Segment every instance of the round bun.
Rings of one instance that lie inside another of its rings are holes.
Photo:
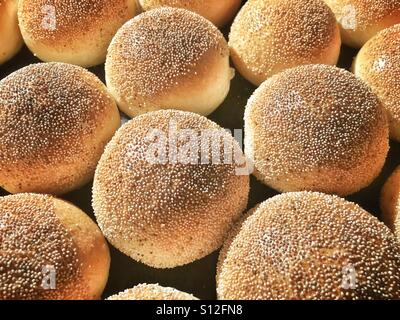
[[[384,186],[382,190],[381,197],[381,206],[382,216],[383,220],[386,224],[395,234],[400,241],[400,167],[398,167],[392,174],[387,181]]]
[[[130,289],[128,289],[115,295],[109,297],[107,300],[198,300],[197,298],[190,294],[168,287],[163,287],[157,284],[140,284]]]
[[[255,85],[259,85],[269,77],[286,69],[300,65],[318,63],[335,65],[338,60],[341,45],[340,32],[334,16],[331,11],[322,0],[288,0],[284,1],[268,0],[253,0],[247,2],[234,20],[229,37],[229,43],[232,59],[237,69],[244,77]]]
[[[370,86],[380,99],[388,114],[390,131],[390,138],[400,141],[400,48],[400,23],[379,33],[365,44],[358,54],[354,61],[353,68],[355,74]]]
[[[400,246],[395,237],[385,225],[357,205],[335,196],[312,192],[297,192],[279,195],[264,202],[239,226],[234,229],[233,239],[225,244],[219,262],[217,280],[218,299],[261,299],[265,300],[288,299],[400,299]]]
[[[25,43],[34,54],[43,61],[58,61],[88,67],[103,63],[106,57],[107,49],[113,37],[119,28],[136,14],[136,0],[69,0],[66,4],[65,0],[19,0],[18,14],[20,27]]]
[[[69,203],[46,195],[28,194],[0,197],[0,300],[19,299],[17,300],[38,299],[99,299],[107,281],[110,262],[109,250],[105,240],[95,223],[81,210]]]
[[[380,31],[400,22],[400,1],[396,0],[325,0],[325,1],[335,14],[340,26],[342,39],[343,43],[354,48],[360,48],[370,39]]]
[[[240,0],[193,0],[189,1],[185,0],[138,0],[143,10],[147,11],[156,8],[164,6],[175,7],[186,9],[197,13],[214,23],[217,27],[221,27],[227,23],[232,19],[239,9],[242,1]]]
[[[162,268],[170,268],[186,264],[206,256],[221,246],[224,236],[236,219],[246,208],[249,190],[249,176],[244,167],[243,155],[237,142],[227,131],[206,118],[193,113],[179,111],[167,110],[149,113],[135,118],[122,127],[107,146],[96,170],[93,188],[93,206],[97,220],[105,236],[115,247],[134,259],[153,267]],[[233,154],[234,149],[235,159],[228,156]]]
[[[256,177],[269,186],[279,191],[301,191],[305,190],[346,195],[356,192],[370,184],[380,173],[386,158],[389,146],[388,125],[385,112],[375,94],[351,73],[342,69],[325,65],[308,65],[290,69],[269,79],[258,88],[249,100],[245,113],[245,142],[246,154],[254,161]]]
[[[159,8],[144,13],[129,21],[118,31],[111,44],[108,52],[105,69],[107,86],[116,99],[121,110],[132,117],[144,113],[161,109],[177,109],[194,112],[204,115],[208,115],[220,105],[228,94],[233,73],[229,65],[229,53],[228,46],[221,32],[209,21],[197,14],[183,9],[169,8]]]
[[[0,81],[0,186],[11,193],[30,192],[40,193],[61,194],[80,187],[92,179],[96,165],[107,143],[120,125],[120,118],[117,106],[107,92],[106,88],[96,76],[81,67],[60,63],[42,63],[31,65],[17,71]]]
[[[22,46],[23,42],[18,25],[17,12],[18,0],[0,0],[0,35],[1,33],[0,42],[0,65],[2,64],[11,58],[19,51]]]

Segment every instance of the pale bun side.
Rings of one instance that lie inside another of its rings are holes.
[[[12,58],[20,49],[22,47],[23,43],[22,37],[18,26],[17,11],[18,0],[0,0],[0,35],[1,33],[0,42],[0,65]]]
[[[382,218],[385,223],[395,234],[400,241],[400,169],[398,166],[390,176],[385,183],[382,189],[381,194],[380,205],[382,213]]]

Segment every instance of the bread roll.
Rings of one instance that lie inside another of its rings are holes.
[[[332,12],[322,0],[288,0],[284,1],[268,0],[253,0],[246,3],[234,20],[229,37],[229,43],[232,59],[236,68],[243,77],[257,86],[270,77],[286,69],[300,65],[311,64],[326,64],[335,65],[338,60],[341,44],[339,28]]]
[[[134,17],[137,11],[136,0],[71,0],[67,1],[61,0],[19,0],[18,14],[21,31],[25,42],[34,55],[45,62],[63,62],[88,67],[100,64],[105,61],[108,46],[116,32],[125,22]]]
[[[278,195],[260,204],[251,215],[233,230],[233,234],[223,247],[218,265],[217,288],[218,299],[275,300],[323,300],[352,299],[356,300],[379,299],[400,299],[400,277],[397,271],[400,266],[400,246],[395,237],[385,225],[357,205],[335,196],[312,192],[296,192]]]
[[[256,177],[265,184],[281,192],[306,190],[345,195],[351,194],[369,185],[380,173],[386,158],[389,146],[388,123],[385,112],[376,95],[363,83],[348,71],[327,65],[309,65],[290,69],[269,79],[258,88],[249,100],[245,113],[245,153],[254,161]]]
[[[82,186],[91,180],[96,166],[106,144],[120,125],[120,118],[117,106],[104,85],[95,75],[80,67],[62,63],[40,63],[25,67],[13,73],[0,81],[0,186],[11,193],[29,192],[57,194],[62,194]]]
[[[108,240],[119,250],[136,260],[157,268],[171,268],[189,263],[204,257],[220,247],[226,233],[232,224],[246,208],[249,190],[249,179],[242,153],[237,143],[230,134],[208,119],[193,113],[168,110],[149,113],[135,118],[122,127],[107,146],[96,170],[93,188],[93,206],[98,223]]]
[[[169,8],[158,8],[142,14],[125,24],[117,33],[110,46],[105,67],[107,86],[115,98],[121,110],[131,117],[148,112],[163,109],[177,109],[194,112],[204,115],[210,114],[223,102],[229,91],[233,70],[229,66],[229,52],[227,44],[221,32],[210,22],[197,14],[183,9]]]
[[[78,208],[67,202],[45,195],[29,194],[0,197],[0,300],[8,300],[12,299],[23,300],[58,300],[99,299],[107,281],[110,262],[109,250],[106,242],[99,229],[87,215]]]

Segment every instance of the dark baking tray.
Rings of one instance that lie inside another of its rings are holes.
[[[117,250],[110,245],[111,257],[111,266],[109,279],[103,295],[104,298],[140,283],[158,283],[164,286],[170,286],[193,294],[201,299],[216,299],[216,292],[215,275],[218,252],[215,252],[204,258],[188,265],[172,269],[155,269],[134,261]],[[248,99],[256,88],[237,73],[233,80],[230,92],[226,100],[209,118],[225,128],[234,129],[243,128],[243,121],[244,109]],[[384,169],[378,178],[367,188],[346,198],[357,203],[376,216],[380,218],[379,196],[382,185],[390,174],[399,163],[400,145],[391,141],[391,148]],[[91,192],[92,184],[90,183],[82,188],[60,197],[73,203],[79,207],[95,220],[91,204]],[[16,70],[32,63],[41,62],[32,55],[25,46],[16,57],[0,67],[0,80]],[[251,176],[251,189],[248,208],[250,208],[272,196],[276,196],[277,192],[259,183],[255,178]],[[338,66],[348,69],[351,65],[353,58],[357,54],[356,50],[343,46]],[[104,64],[90,69],[94,73],[104,82]],[[229,26],[223,30],[226,37],[229,31]],[[0,195],[6,195],[5,190],[0,190]]]

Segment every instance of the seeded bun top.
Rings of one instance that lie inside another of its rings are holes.
[[[92,30],[97,30],[102,24],[119,16],[124,16],[124,10],[127,10],[127,0],[48,0],[19,0],[19,18],[26,32],[36,39],[53,47],[57,47],[62,48],[73,42],[80,39]],[[50,24],[54,22],[54,26]]]
[[[218,282],[218,295],[221,299],[398,299],[400,295],[400,277],[397,271],[400,266],[400,247],[394,236],[386,226],[357,205],[335,196],[311,192],[296,192],[283,194],[272,198],[261,204],[250,217],[245,220],[238,231],[234,230],[234,239],[227,242],[228,248],[223,249],[217,278]]]
[[[176,7],[186,9],[197,13],[203,16],[212,22],[217,26],[220,27],[227,23],[232,18],[239,8],[242,1],[240,0],[189,0],[191,1],[183,0],[139,0],[140,3],[143,9],[146,11],[162,6]]]
[[[176,155],[168,143],[164,154],[159,153],[152,149],[152,141],[156,143],[164,140],[158,140],[152,135],[156,132],[163,132],[169,140],[174,138],[170,136],[169,125],[172,130],[193,130],[196,138],[200,138],[201,130],[210,130],[211,135],[210,142],[220,134],[236,147],[236,141],[219,126],[206,118],[193,113],[178,111],[168,110],[154,112],[135,118],[120,128],[112,140],[107,146],[96,172],[96,186],[112,184],[114,188],[107,188],[106,195],[95,198],[97,206],[119,206],[123,202],[129,201],[130,207],[137,207],[133,214],[139,215],[144,214],[143,219],[148,215],[147,210],[154,211],[156,203],[172,206],[171,207],[163,206],[164,214],[158,217],[152,217],[161,224],[166,223],[169,215],[173,215],[178,208],[182,217],[193,209],[203,206],[211,200],[223,195],[229,187],[230,180],[234,180],[238,178],[235,174],[235,164],[214,164],[211,153],[209,159],[210,163],[201,164],[201,150],[197,150],[194,156],[186,159],[195,162],[185,164],[186,160],[178,158],[186,141],[178,141]],[[129,189],[129,199],[127,199],[127,184],[136,185],[133,190]],[[165,187],[156,189],[146,189],[156,183]],[[123,228],[125,224],[117,224],[112,228]],[[180,232],[191,232],[181,228]],[[221,162],[224,154],[221,149]],[[171,198],[175,200],[172,202],[166,201]],[[119,170],[109,170],[115,167]],[[115,185],[116,181],[123,182]],[[115,219],[113,215],[108,219]],[[118,180],[116,176],[121,176]],[[175,181],[171,180],[175,177]]]
[[[93,74],[82,68],[64,63],[40,63],[30,65],[15,72],[0,81],[0,128],[1,132],[0,153],[0,161],[12,161],[11,156],[15,161],[30,160],[40,161],[40,155],[44,154],[62,159],[74,153],[74,149],[77,145],[81,137],[91,133],[98,124],[97,120],[108,107],[112,99],[99,91],[105,86]],[[92,82],[98,86],[91,86]]]
[[[157,284],[140,284],[130,289],[128,289],[115,295],[109,297],[107,300],[199,300],[192,295],[169,287],[163,287]]]

